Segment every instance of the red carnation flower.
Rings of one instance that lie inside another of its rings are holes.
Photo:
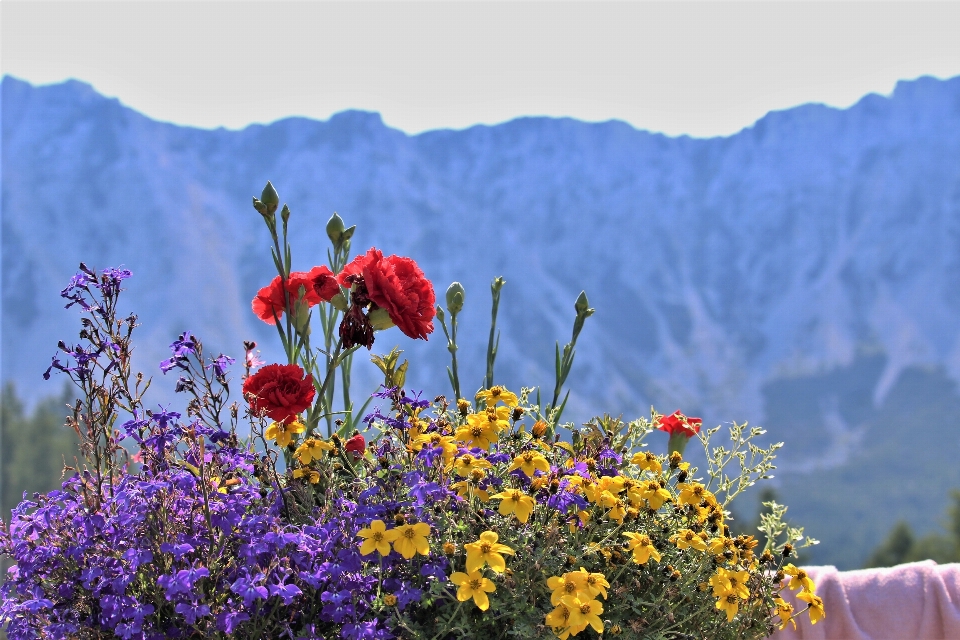
[[[672,436],[680,434],[690,438],[698,433],[702,424],[702,419],[695,417],[687,417],[678,410],[672,414],[667,416],[662,416],[659,420],[659,430],[665,431]]]
[[[333,274],[327,266],[318,266],[313,268],[308,272],[291,272],[290,276],[287,281],[287,291],[289,295],[291,306],[299,296],[300,287],[304,288],[304,301],[311,307],[323,302],[329,302],[339,291],[339,286]],[[275,315],[278,320],[282,316],[286,305],[284,297],[284,290],[281,284],[281,276],[274,277],[269,285],[260,289],[252,302],[252,308],[257,317],[271,325],[275,324]]]
[[[362,456],[365,450],[365,438],[360,434],[356,434],[347,440],[344,446],[345,450],[353,453],[356,458]]]
[[[431,283],[426,277],[415,261],[409,258],[392,255],[385,258],[371,261],[364,266],[363,275],[369,297],[374,304],[386,310],[390,318],[407,337],[426,339],[428,334],[434,330],[433,319],[435,312],[435,294]]]
[[[311,406],[315,395],[315,390],[312,376],[308,374],[304,377],[304,371],[299,365],[293,364],[284,365],[272,364],[264,367],[244,381],[243,394],[249,403],[251,412],[259,417],[264,415],[277,422],[291,423],[297,415]]]

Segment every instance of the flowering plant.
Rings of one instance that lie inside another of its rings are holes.
[[[494,308],[484,385],[469,399],[460,394],[456,336],[466,291],[456,282],[446,292],[447,311],[436,305],[433,287],[413,260],[371,250],[349,260],[352,233],[335,214],[326,228],[332,243],[329,265],[294,273],[286,234],[291,211],[284,205],[277,224],[278,196],[270,183],[255,204],[270,232],[278,275],[253,298],[252,311],[277,329],[288,362],[264,365],[246,342],[241,402],[230,402],[232,357],[205,355],[201,341],[188,331],[178,337],[160,370],[179,374],[175,389],[189,398],[184,412],[148,408],[143,397],[151,382],[131,369],[132,334],[137,318],[118,316],[118,297],[129,270],[81,268],[61,295],[84,311],[79,344],[61,343],[48,371],[66,373],[81,393],[66,421],[80,438],[84,463],[71,467],[61,490],[25,500],[13,511],[11,526],[0,528],[0,552],[15,561],[0,591],[0,619],[10,638],[385,638],[628,637],[762,638],[797,615],[777,594],[784,588],[800,588],[814,623],[825,614],[808,576],[789,562],[803,533],[783,523],[785,508],[774,504],[762,520],[763,549],[754,536],[731,533],[729,503],[750,485],[769,475],[779,443],[763,449],[752,442],[763,430],[736,424],[730,429],[731,446],[707,446],[719,427],[700,432],[701,420],[678,413],[626,421],[605,414],[578,428],[559,422],[567,400],[562,391],[584,321],[593,313],[583,293],[577,301],[572,341],[557,352],[553,400],[544,404],[535,388],[512,392],[493,382],[497,340],[495,326],[502,277],[492,283]],[[371,358],[385,376],[374,411],[356,410],[349,394],[351,357],[360,347],[372,348],[377,332],[396,326],[410,338],[427,339],[439,320],[452,357],[449,375],[454,398],[425,398],[404,388],[407,367],[398,350]],[[682,448],[695,436],[707,453],[703,474],[682,457]],[[645,439],[658,428],[672,433],[667,455],[651,452]],[[319,316],[322,347],[312,345],[311,319]],[[333,411],[337,370],[344,399],[340,411]]]

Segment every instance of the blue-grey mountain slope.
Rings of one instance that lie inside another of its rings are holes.
[[[441,294],[453,279],[466,285],[461,357],[467,388],[482,382],[492,277],[504,275],[498,379],[511,386],[552,386],[554,342],[568,340],[576,295],[584,288],[597,311],[584,328],[569,385],[573,388],[567,418],[581,420],[604,411],[629,417],[680,408],[710,424],[744,420],[765,425],[773,439],[786,441],[777,486],[798,521],[823,542],[810,559],[856,566],[899,516],[922,530],[936,525],[951,486],[959,486],[960,274],[960,79],[901,82],[890,97],[871,95],[845,111],[814,104],[772,113],[732,137],[707,139],[673,138],[639,131],[621,122],[590,124],[567,119],[523,118],[503,124],[409,135],[386,127],[376,113],[344,112],[324,122],[295,118],[236,131],[192,129],[153,121],[75,81],[39,88],[6,76],[2,85],[2,375],[31,400],[60,391],[40,378],[59,339],[73,338],[77,316],[57,296],[81,259],[98,267],[123,264],[133,270],[125,303],[140,315],[139,365],[167,387],[156,365],[177,333],[190,328],[212,349],[239,356],[243,338],[260,341],[267,359],[279,357],[274,334],[248,311],[250,299],[272,276],[267,235],[249,201],[270,178],[293,211],[295,267],[305,269],[326,260],[325,221],[334,210],[357,227],[355,251],[371,246],[417,259]],[[374,350],[400,345],[412,362],[408,386],[448,395],[443,335],[416,345],[395,330],[378,336]],[[362,390],[376,385],[373,367],[360,362],[356,376]]]

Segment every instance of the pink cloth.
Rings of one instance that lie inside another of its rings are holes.
[[[815,593],[823,599],[826,616],[815,625],[810,624],[808,612],[796,617],[797,631],[790,625],[771,636],[775,640],[821,640],[832,639],[855,640],[899,640],[960,638],[960,564],[939,565],[928,560],[889,568],[839,572],[834,566],[803,567],[816,585]],[[799,611],[807,604],[795,598],[796,591],[785,589],[780,594]]]

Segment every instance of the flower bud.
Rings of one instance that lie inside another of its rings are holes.
[[[437,305],[435,312],[437,318],[439,322],[443,323],[445,320],[445,314],[441,306]]]
[[[456,547],[453,543],[445,542],[442,547],[444,554],[449,556],[453,556],[456,552]]]
[[[268,181],[261,194],[260,200],[267,208],[269,213],[275,212],[279,205],[279,196],[276,190],[270,181]]]
[[[281,211],[281,218],[284,224],[288,222],[291,212],[285,203]]]
[[[342,312],[346,312],[348,308],[347,298],[341,293],[337,293],[329,302],[337,309]]]
[[[326,227],[326,232],[332,243],[336,246],[340,241],[345,229],[343,221],[339,215],[335,212],[328,221]]]
[[[451,314],[457,314],[462,310],[465,296],[465,290],[461,283],[454,281],[448,288],[446,292],[446,299],[447,307]]]
[[[585,291],[581,291],[575,303],[575,309],[578,315],[590,316],[595,310],[589,308],[589,303]]]
[[[385,330],[394,327],[395,325],[386,309],[380,308],[376,308],[369,313],[369,320],[374,330]]]

